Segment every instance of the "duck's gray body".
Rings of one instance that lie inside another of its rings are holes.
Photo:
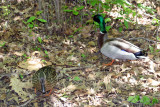
[[[115,38],[117,39],[107,39],[100,49],[101,53],[106,56],[113,59],[131,60],[135,60],[139,58],[146,58],[143,56],[136,56],[134,53],[140,52],[141,50],[140,48],[134,45],[129,42],[119,38]]]

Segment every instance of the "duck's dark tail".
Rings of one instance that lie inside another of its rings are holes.
[[[135,53],[133,54],[138,58],[144,58],[148,55],[146,51],[143,50]]]

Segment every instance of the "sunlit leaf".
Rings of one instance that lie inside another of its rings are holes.
[[[81,6],[76,9],[76,10],[80,10],[84,8],[84,6]]]
[[[73,78],[73,80],[78,81],[82,80],[77,76]]]
[[[36,38],[38,39],[39,43],[42,43],[42,41],[41,37]]]
[[[27,21],[27,23],[33,22],[34,21],[36,17],[35,16],[31,16]]]
[[[137,103],[140,99],[140,96],[138,95],[134,96],[128,96],[130,97],[126,100],[133,103]]]
[[[36,19],[40,21],[41,22],[45,22],[43,23],[47,22],[45,19]]]
[[[125,20],[124,19],[124,24],[127,29],[128,29],[128,22]]]
[[[62,11],[66,12],[72,12],[74,10],[70,10],[69,9],[65,10]]]
[[[111,27],[112,26],[106,26],[106,30],[109,31]]]
[[[75,15],[78,15],[80,13],[77,11],[73,11],[74,16]]]

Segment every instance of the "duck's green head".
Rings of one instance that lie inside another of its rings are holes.
[[[95,15],[95,17],[94,15],[93,20],[99,23],[100,27],[100,31],[103,33],[107,33],[105,27],[105,22],[103,16],[99,14]]]

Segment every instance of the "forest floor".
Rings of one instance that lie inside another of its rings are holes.
[[[85,106],[89,107],[89,105],[100,106],[132,106],[137,107],[143,106],[141,102],[131,103],[126,100],[131,96],[139,95],[141,97],[146,96],[151,99],[157,98],[160,102],[160,39],[156,40],[160,35],[159,29],[151,24],[152,20],[148,18],[144,19],[140,18],[138,26],[139,30],[135,29],[126,31],[118,32],[117,28],[112,28],[108,33],[109,38],[123,37],[125,39],[140,47],[148,52],[148,59],[132,61],[125,61],[117,60],[110,66],[104,66],[103,63],[108,63],[112,60],[104,57],[99,51],[97,44],[98,33],[93,24],[87,25],[81,28],[77,34],[67,36],[63,31],[60,35],[55,35],[46,36],[42,35],[41,31],[38,33],[32,31],[33,36],[29,36],[28,31],[22,28],[26,28],[23,22],[24,18],[15,14],[13,23],[10,23],[6,29],[1,29],[0,34],[0,82],[0,106],[5,107],[9,106],[16,107],[14,106],[38,107],[39,105],[52,106],[72,106]],[[48,65],[53,65],[56,69],[57,73],[61,76],[53,90],[53,94],[48,97],[35,95],[31,80],[33,74],[43,66],[47,66]],[[7,22],[4,18],[1,22],[1,28],[5,26]],[[38,37],[42,37],[42,42],[40,43],[41,40],[37,40]],[[135,25],[129,27],[134,29]],[[75,25],[70,28],[74,29]],[[158,103],[155,107],[160,106]],[[143,25],[143,23],[147,23],[147,25]]]

